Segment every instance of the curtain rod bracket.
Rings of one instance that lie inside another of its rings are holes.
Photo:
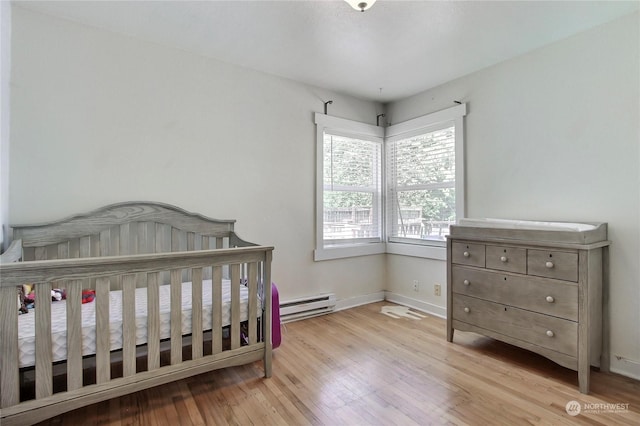
[[[324,103],[324,114],[327,115],[327,113],[328,105],[334,103],[332,102],[334,101],[330,100]]]
[[[376,126],[380,126],[379,121],[381,117],[385,117],[385,115],[383,112],[382,114],[378,114],[376,118]]]

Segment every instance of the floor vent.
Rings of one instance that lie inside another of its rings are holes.
[[[282,323],[308,318],[319,315],[325,314],[333,311],[336,303],[335,295],[331,293],[329,294],[323,294],[311,297],[301,298],[283,302],[280,305],[280,315]]]

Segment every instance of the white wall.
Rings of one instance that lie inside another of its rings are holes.
[[[614,370],[640,378],[640,232],[640,107],[640,50],[639,17],[637,13],[592,30],[387,106],[386,117],[396,123],[451,106],[454,99],[468,102],[469,112],[466,118],[467,213],[469,217],[492,217],[549,220],[592,221],[608,221],[611,246],[611,348]],[[444,306],[446,297],[434,298],[430,289],[417,297],[409,289],[408,279],[419,275],[428,283],[442,280],[445,264],[413,258],[410,262],[395,256],[388,256],[389,291]]]
[[[111,203],[132,200],[162,201],[213,217],[237,219],[236,230],[246,240],[275,246],[273,276],[283,299],[334,291],[339,300],[379,292],[384,288],[385,264],[383,255],[336,261],[313,262],[314,235],[315,141],[314,112],[323,110],[323,101],[334,100],[329,112],[333,115],[374,124],[381,105],[281,79],[182,51],[31,12],[13,5],[13,71],[10,223],[29,223],[53,220]]]
[[[0,36],[0,113],[0,253],[8,241],[7,235],[9,208],[9,157],[10,97],[11,41],[11,7],[10,3],[4,1],[0,3],[0,21],[1,25]]]

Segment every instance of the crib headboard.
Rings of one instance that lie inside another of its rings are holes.
[[[235,220],[216,220],[163,203],[147,202],[126,202],[106,206],[88,213],[74,216],[58,221],[36,225],[12,225],[14,240],[22,240],[22,261],[144,254],[183,251],[254,245],[237,237],[233,231]]]

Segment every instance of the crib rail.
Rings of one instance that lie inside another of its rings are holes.
[[[245,247],[99,257],[82,257],[0,264],[0,412],[0,421],[3,425],[33,423],[75,408],[210,370],[263,359],[266,377],[271,376],[271,266],[272,247],[251,245],[233,236],[232,244]],[[36,296],[35,363],[35,399],[20,402],[20,375],[18,345],[18,312],[16,301],[16,286],[33,282]],[[66,390],[54,392],[54,369],[57,365],[51,354],[51,291],[54,287],[66,289]],[[95,288],[96,329],[95,336],[95,383],[88,384],[84,373],[87,357],[82,354],[82,290],[88,287]],[[120,351],[122,372],[117,378],[112,375],[113,352],[110,343],[109,292],[115,288],[122,290],[122,347]],[[170,289],[170,318],[169,361],[164,365],[162,361],[163,351],[160,333],[159,288],[163,283],[162,275],[167,276]],[[140,346],[136,344],[136,288],[146,288],[147,315],[147,339],[144,348],[146,367],[139,368]],[[182,299],[182,284],[186,275],[191,282],[192,292],[191,332],[188,337],[191,353],[183,360]],[[203,277],[210,273],[212,282],[212,312],[209,350],[205,350],[202,291]],[[228,348],[223,347],[222,300],[222,277],[231,281],[231,315]],[[241,342],[240,285],[246,285],[248,293],[247,342]]]

